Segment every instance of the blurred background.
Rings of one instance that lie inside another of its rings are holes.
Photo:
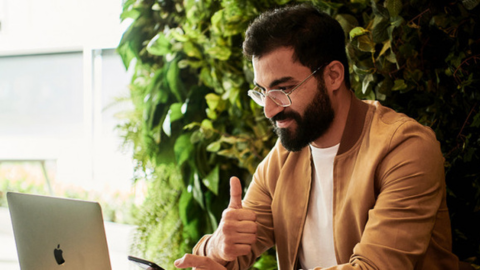
[[[115,131],[115,126],[119,124],[116,114],[127,109],[128,103],[119,101],[122,96],[128,96],[128,85],[130,78],[115,50],[128,21],[121,22],[122,0],[24,0],[0,0],[0,216],[0,270],[19,269],[6,201],[6,191],[14,191],[99,201],[103,208],[109,241],[114,269],[127,269],[126,256],[130,247],[132,226],[130,210],[142,189],[132,183],[133,167],[130,148],[122,146],[122,140]]]

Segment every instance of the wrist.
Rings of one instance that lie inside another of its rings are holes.
[[[216,237],[214,235],[214,233],[207,241],[205,244],[205,249],[204,251],[206,256],[212,259],[218,263],[224,266],[229,262],[225,260],[218,255],[217,250],[216,250],[214,242],[216,242],[212,238]]]

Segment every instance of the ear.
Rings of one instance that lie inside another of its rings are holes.
[[[329,92],[332,92],[337,90],[341,88],[341,87],[344,82],[344,67],[342,63],[338,61],[335,60],[330,63],[325,67],[324,72],[324,76],[325,86]]]

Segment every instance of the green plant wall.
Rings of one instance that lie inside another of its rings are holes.
[[[252,87],[253,74],[251,63],[243,58],[241,46],[246,28],[253,19],[265,10],[294,3],[309,2],[328,13],[338,20],[346,32],[347,52],[351,62],[350,71],[353,89],[359,98],[376,99],[398,111],[403,112],[435,130],[444,154],[448,197],[454,240],[453,250],[461,259],[479,263],[480,245],[480,114],[479,104],[480,98],[480,0],[403,0],[276,1],[254,0],[126,0],[121,19],[132,21],[117,49],[126,67],[133,70],[130,89],[134,110],[125,113],[127,120],[120,128],[127,143],[133,146],[139,178],[143,178],[161,165],[175,166],[180,176],[179,194],[176,204],[181,222],[180,231],[188,249],[204,234],[212,232],[216,227],[229,198],[228,178],[233,175],[239,176],[247,187],[256,167],[273,145],[276,138],[261,109],[248,98],[246,91]],[[159,196],[160,201],[168,198]]]

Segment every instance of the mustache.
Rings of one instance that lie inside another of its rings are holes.
[[[297,120],[295,121],[299,122],[301,121],[301,117],[300,114],[294,111],[290,111],[286,112],[287,111],[282,111],[280,112],[271,118],[269,119],[275,127],[275,122],[291,118]]]

